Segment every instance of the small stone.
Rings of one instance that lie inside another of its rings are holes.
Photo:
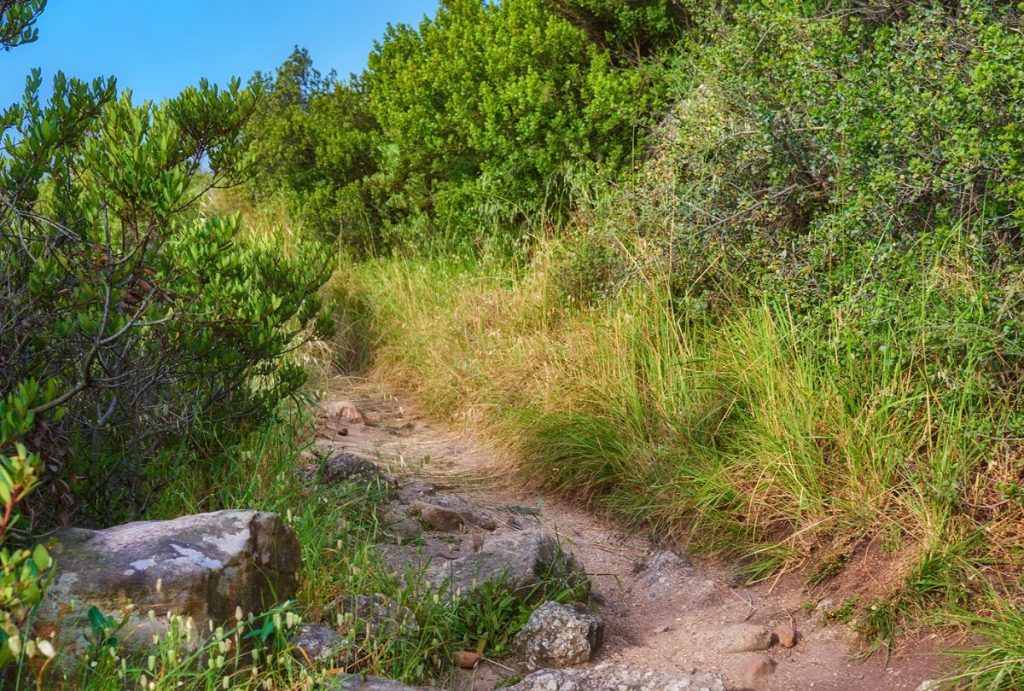
[[[532,671],[544,667],[566,667],[589,662],[603,640],[604,623],[600,615],[580,606],[567,605],[549,600],[534,611],[525,625],[515,638],[516,647],[523,658],[527,669]]]
[[[482,655],[478,653],[469,651],[457,651],[455,654],[455,661],[458,666],[463,669],[475,669],[482,659]]]
[[[423,530],[421,524],[410,516],[400,506],[392,505],[383,511],[380,518],[382,526],[386,531],[397,539],[399,544],[404,544],[417,540],[422,534]]]
[[[714,646],[722,652],[749,652],[765,650],[770,647],[772,640],[772,633],[765,627],[760,625],[748,623],[741,623],[727,626],[719,630],[713,637]]]
[[[386,476],[381,471],[376,464],[368,459],[349,453],[340,453],[328,459],[321,467],[319,473],[322,482],[337,483],[353,480],[365,481],[378,480],[386,480]]]
[[[320,663],[333,663],[343,658],[348,648],[347,641],[333,629],[325,624],[310,623],[300,625],[294,635],[290,637],[289,641],[292,645],[292,655],[298,660],[307,664]]]
[[[653,632],[655,634],[663,634],[671,631],[672,630],[671,626],[667,625],[663,625],[654,629]]]
[[[446,531],[455,531],[461,529],[465,524],[465,520],[459,512],[451,509],[420,501],[415,501],[412,505],[412,512],[419,515],[422,522],[435,530]]]
[[[754,687],[759,680],[774,673],[775,667],[775,662],[768,656],[764,654],[756,654],[745,658],[738,669],[738,677],[745,686]]]
[[[788,623],[783,623],[776,626],[774,633],[781,646],[785,648],[792,648],[797,644],[798,635],[794,627]]]

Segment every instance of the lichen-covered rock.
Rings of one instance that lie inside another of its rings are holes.
[[[292,653],[295,658],[306,663],[315,664],[333,663],[346,658],[351,647],[348,641],[332,628],[326,624],[314,623],[300,625],[295,634],[288,639],[293,647]]]
[[[341,675],[328,685],[323,687],[332,691],[439,691],[432,687],[416,686],[409,686],[393,680],[380,677],[356,675]]]
[[[567,605],[549,601],[534,611],[515,639],[517,650],[527,669],[531,671],[547,667],[566,667],[589,662],[603,640],[604,623],[600,615],[580,606]]]
[[[484,543],[478,552],[448,562],[433,576],[433,584],[435,588],[454,595],[471,593],[485,582],[500,582],[512,592],[522,597],[534,595],[537,586],[547,579],[567,580],[577,584],[587,583],[587,579],[579,563],[571,553],[564,552],[553,536],[541,530],[524,530],[498,536]]]
[[[319,471],[320,481],[328,483],[338,483],[348,481],[368,482],[375,481],[388,482],[390,478],[382,472],[378,466],[369,459],[349,453],[342,452],[331,457],[322,465]]]
[[[238,608],[246,616],[294,596],[301,557],[295,533],[273,513],[238,510],[184,516],[175,520],[134,522],[103,530],[67,529],[58,532],[52,553],[56,561],[54,578],[33,618],[38,633],[45,636],[55,633],[61,644],[80,647],[89,628],[87,612],[94,605],[105,615],[130,610],[128,622],[118,637],[128,645],[145,643],[171,626],[166,614],[190,618],[197,631],[206,630],[207,622],[224,623],[234,620]],[[147,618],[148,610],[153,610],[157,617]]]
[[[589,669],[547,670],[536,671],[506,691],[725,691],[724,681],[713,673],[702,673],[687,675],[666,674],[649,670],[638,670],[613,664],[601,664]]]
[[[414,612],[383,594],[349,596],[342,598],[334,603],[333,607],[337,616],[337,629],[355,641],[364,638],[391,638],[399,636],[415,634],[419,629]]]

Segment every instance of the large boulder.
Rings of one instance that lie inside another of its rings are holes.
[[[571,553],[564,552],[555,538],[542,530],[524,530],[498,536],[485,542],[478,552],[447,562],[434,576],[433,583],[436,588],[452,595],[467,594],[475,590],[485,582],[499,582],[520,598],[539,596],[538,587],[548,580],[566,580],[576,584],[586,583],[587,579],[579,563]]]
[[[207,622],[231,623],[239,609],[245,617],[294,596],[297,582],[296,573],[301,561],[299,544],[294,533],[276,514],[246,510],[231,510],[182,517],[174,520],[133,522],[103,530],[65,529],[58,532],[52,552],[56,562],[55,575],[33,619],[40,635],[55,633],[63,645],[80,646],[89,628],[87,613],[95,605],[104,615],[126,612],[128,621],[118,636],[128,644],[143,645],[155,634],[163,634],[170,626],[169,614],[191,619],[195,631],[207,631]],[[146,616],[151,609],[157,616]]]
[[[567,667],[588,662],[601,644],[604,631],[604,623],[600,615],[584,607],[549,601],[534,611],[515,639],[517,650],[529,671],[547,667]]]
[[[587,669],[552,670],[548,669],[535,672],[510,688],[506,691],[725,691],[725,685],[721,678],[711,673],[685,674],[667,674],[649,670],[639,670],[613,664],[603,664]]]

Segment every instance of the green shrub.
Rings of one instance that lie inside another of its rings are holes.
[[[322,332],[327,324],[316,291],[327,276],[327,256],[312,242],[283,257],[278,242],[253,240],[240,232],[240,218],[210,216],[200,204],[209,189],[235,182],[245,150],[240,131],[253,109],[254,94],[235,83],[223,90],[204,82],[163,103],[134,105],[128,92],[118,95],[113,81],[98,79],[91,84],[57,75],[49,102],[39,100],[39,71],[28,77],[23,100],[0,113],[0,476],[0,499],[5,513],[0,525],[0,665],[53,651],[49,643],[31,640],[24,628],[41,595],[51,560],[43,546],[30,546],[41,529],[71,521],[100,523],[139,515],[177,474],[215,472],[217,466],[194,464],[195,458],[210,451],[211,441],[240,436],[248,425],[266,419],[283,398],[296,394],[306,375],[285,356],[305,337]],[[0,3],[0,38],[6,48],[35,38],[32,23],[43,2]]]

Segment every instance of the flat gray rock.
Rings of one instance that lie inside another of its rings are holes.
[[[275,514],[240,509],[180,517],[174,520],[134,522],[98,531],[72,528],[58,531],[52,553],[56,561],[55,576],[33,618],[38,635],[56,634],[60,644],[81,647],[89,626],[86,613],[94,605],[106,616],[131,611],[119,638],[130,646],[141,646],[168,629],[167,613],[191,619],[196,631],[206,631],[209,620],[217,624],[232,622],[239,608],[244,616],[263,611],[275,603],[294,597],[301,557],[295,533]],[[151,609],[157,615],[152,620],[146,616]]]
[[[507,691],[725,691],[725,684],[719,676],[711,673],[701,673],[689,675],[673,675],[647,670],[640,670],[605,663],[589,669],[543,670],[533,673],[514,686],[509,687]]]
[[[448,562],[432,577],[434,587],[453,595],[466,594],[476,590],[485,582],[500,582],[512,592],[521,597],[538,596],[537,588],[548,578],[564,579],[581,584],[587,581],[582,568],[573,554],[563,551],[554,537],[542,530],[523,530],[494,537],[485,542],[478,552]]]
[[[380,677],[355,675],[343,675],[334,679],[329,686],[322,687],[334,691],[440,691],[432,687],[418,686],[410,686],[393,680]]]

